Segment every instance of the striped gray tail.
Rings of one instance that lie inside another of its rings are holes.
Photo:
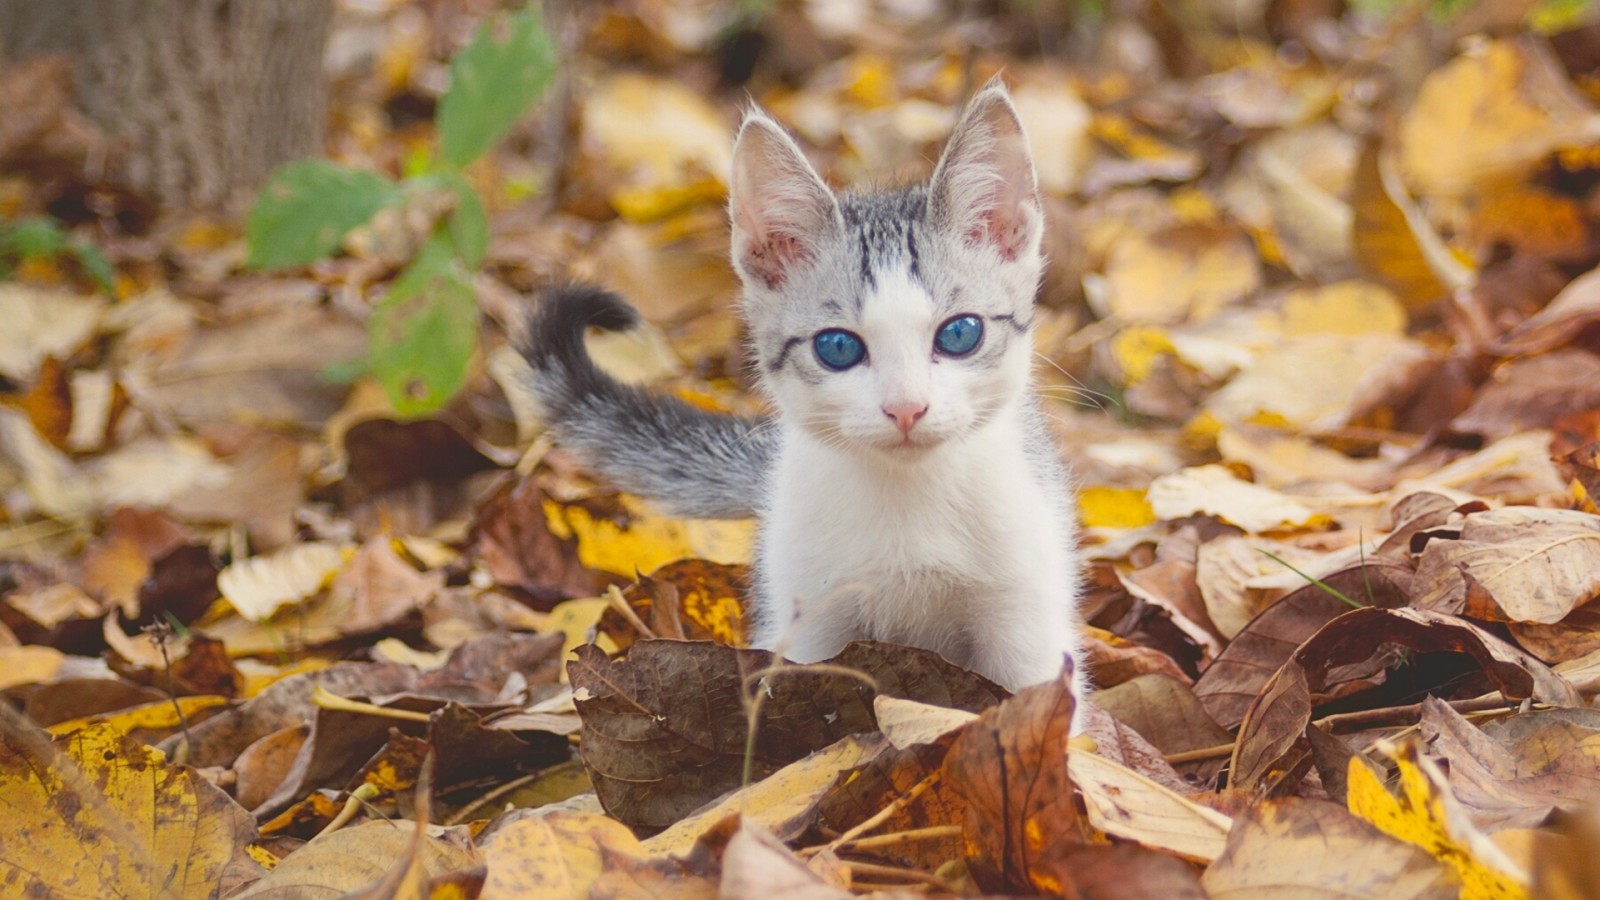
[[[677,516],[715,518],[754,517],[764,496],[767,475],[776,450],[775,430],[755,421],[701,410],[679,400],[622,384],[595,367],[582,342],[588,326],[613,331],[627,330],[638,321],[637,312],[616,295],[593,286],[573,285],[550,289],[529,318],[520,350],[537,374],[534,387],[559,443],[577,451],[595,470],[626,491],[657,502]]]

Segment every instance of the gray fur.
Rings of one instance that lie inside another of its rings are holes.
[[[566,286],[549,291],[529,322],[522,351],[538,375],[532,385],[561,443],[574,449],[625,490],[659,501],[675,514],[688,517],[741,518],[756,516],[775,447],[774,431],[759,421],[709,413],[672,398],[621,384],[595,367],[582,347],[583,331],[591,325],[617,331],[634,323],[637,314],[614,294],[587,286]]]

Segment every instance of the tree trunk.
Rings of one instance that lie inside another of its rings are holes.
[[[0,37],[7,60],[40,53],[64,53],[74,62],[76,102],[114,139],[117,179],[165,203],[213,206],[243,199],[281,162],[321,153],[327,90],[322,62],[334,6],[328,0],[0,0]]]

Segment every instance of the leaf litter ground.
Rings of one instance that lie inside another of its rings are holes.
[[[446,209],[425,204],[356,231],[332,260],[270,276],[245,271],[240,217],[196,211],[67,219],[76,252],[19,258],[0,290],[0,687],[8,701],[0,745],[0,879],[35,896],[837,896],[923,892],[1116,896],[1582,897],[1600,893],[1591,845],[1600,828],[1599,610],[1600,370],[1600,154],[1593,10],[1562,4],[1344,10],[1293,2],[1130,12],[1073,20],[1070,5],[1018,7],[986,20],[905,5],[845,15],[778,3],[758,14],[654,0],[575,12],[565,28],[564,88],[463,176],[484,199],[490,237],[473,291],[490,324],[463,394],[434,417],[403,420],[371,381],[327,378],[363,353],[373,303]],[[713,409],[759,410],[746,390],[721,203],[733,124],[747,91],[796,131],[838,183],[922,175],[965,92],[1003,67],[1029,131],[1051,220],[1051,267],[1040,296],[1037,349],[1063,452],[1078,473],[1091,574],[1089,663],[1100,691],[1074,715],[1065,679],[1008,695],[925,651],[863,643],[814,668],[742,648],[750,524],[675,521],[606,488],[542,437],[504,338],[537,286],[564,277],[599,280],[639,303],[649,326],[591,349],[610,371]],[[359,170],[398,175],[434,135],[417,124],[481,3],[341,10],[329,155]],[[0,206],[10,219],[67,209],[100,134],[68,107],[64,66],[18,64],[0,70]]]

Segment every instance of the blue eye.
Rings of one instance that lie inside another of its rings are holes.
[[[944,322],[939,328],[935,337],[935,346],[941,353],[953,357],[961,357],[969,354],[977,348],[983,338],[983,322],[978,316],[968,314],[954,317]]]
[[[829,329],[817,333],[813,339],[813,346],[816,357],[826,367],[835,371],[842,371],[853,367],[862,361],[866,353],[865,345],[857,335],[841,329]]]

